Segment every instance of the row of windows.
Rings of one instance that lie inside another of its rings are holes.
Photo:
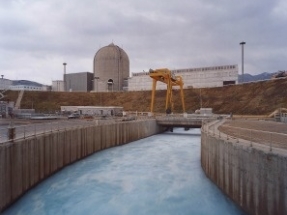
[[[197,78],[202,78],[215,77],[213,78],[222,77],[234,77],[234,78],[238,76],[238,71],[221,71],[221,72],[203,73],[202,72],[198,73],[185,73],[181,74],[181,75],[184,80],[185,81],[192,78],[192,79]],[[150,77],[146,76],[141,76],[143,77],[131,78],[129,81],[129,83],[137,83],[137,84],[141,82],[151,81],[152,80]]]
[[[197,68],[185,69],[175,70],[171,70],[175,73],[189,72],[202,71],[210,71],[223,70],[232,69],[236,69],[236,65],[225,65],[227,66],[221,66],[209,67]]]
[[[132,76],[140,76],[149,75],[149,72],[142,72],[138,73],[132,73]]]
[[[15,89],[36,89],[41,90],[42,88],[35,87],[25,86],[13,86],[10,88]]]
[[[238,75],[238,71],[231,71],[227,72],[223,72],[207,73],[196,73],[192,74],[192,73],[188,74],[184,74],[182,75],[183,79],[185,77],[190,77],[195,78],[200,77],[198,78],[213,77],[225,77],[236,76]]]
[[[210,67],[194,68],[186,69],[170,70],[174,73],[178,73],[191,72],[195,72],[199,71],[197,72],[206,71],[211,71],[224,70],[235,69],[237,68],[236,65],[227,65],[223,66],[218,66]],[[132,73],[132,76],[144,76],[149,75],[149,72],[142,72],[138,73]]]

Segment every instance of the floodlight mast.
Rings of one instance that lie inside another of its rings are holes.
[[[242,72],[242,83],[244,83],[244,45],[247,43],[243,41],[241,43],[240,41],[241,48],[242,46],[241,52],[242,56],[241,57],[242,62],[241,66]]]

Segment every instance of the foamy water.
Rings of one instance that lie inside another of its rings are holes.
[[[205,175],[200,165],[200,129],[194,129],[186,132],[182,129],[175,129],[173,133],[165,133],[144,139],[122,146],[101,151],[85,159],[67,167],[43,182],[30,191],[11,207],[2,214],[6,215],[25,214],[77,215],[82,214],[86,215],[103,214],[115,215],[158,214],[168,214],[221,215],[225,214],[236,215],[244,213],[215,186]]]

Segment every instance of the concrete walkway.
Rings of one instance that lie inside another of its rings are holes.
[[[287,148],[285,147],[287,136],[286,134],[279,133],[260,130],[250,129],[237,127],[233,126],[229,126],[228,129],[223,129],[226,124],[234,120],[222,119],[223,120],[218,120],[208,123],[204,127],[203,125],[202,131],[209,133],[216,137],[227,141],[232,143],[233,142],[241,145],[246,148],[251,148],[253,147],[269,153],[278,154],[287,156]],[[278,145],[278,140],[283,141],[284,147]],[[271,122],[259,121],[257,122],[261,124],[267,123]],[[240,124],[244,126],[244,123]],[[272,122],[275,123],[277,122]]]

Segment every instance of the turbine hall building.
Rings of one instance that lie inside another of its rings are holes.
[[[184,84],[183,88],[200,88],[221,87],[227,85],[234,84],[238,84],[238,65],[224,65],[220,66],[202,67],[197,68],[181,69],[175,69],[170,71],[177,76],[181,76],[183,80]],[[128,78],[128,91],[152,90],[152,77],[151,79],[148,72],[141,72],[139,73],[132,73],[132,77]],[[166,90],[166,84],[159,82],[157,84],[157,89]]]

